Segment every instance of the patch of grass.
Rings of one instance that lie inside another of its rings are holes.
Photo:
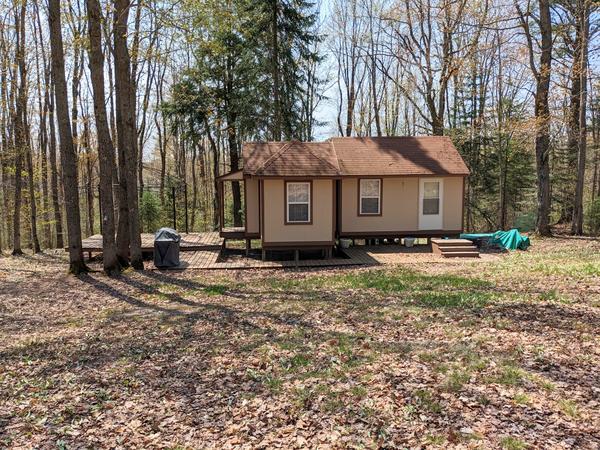
[[[531,270],[535,272],[539,272],[545,275],[553,275],[568,276],[578,278],[589,276],[600,276],[600,261],[585,261],[570,260],[556,257],[556,261],[548,262],[546,260],[532,266]]]
[[[479,326],[480,321],[474,318],[469,318],[471,319],[465,319],[460,321],[458,325],[463,328],[474,328]]]
[[[342,398],[338,392],[333,391],[329,391],[329,392],[325,399],[323,403],[323,410],[327,412],[332,413],[339,411],[345,408],[345,405]]]
[[[304,367],[309,366],[311,362],[311,357],[303,353],[299,353],[289,358],[282,358],[280,361],[281,366],[287,371],[292,372]]]
[[[311,290],[317,290],[326,287],[330,290],[356,289],[371,289],[386,294],[406,292],[416,292],[415,301],[421,306],[431,307],[474,306],[485,304],[489,299],[491,292],[479,292],[478,289],[488,289],[492,287],[492,283],[476,278],[464,277],[448,274],[429,275],[402,268],[396,268],[391,270],[379,269],[353,272],[330,276],[320,276],[298,279],[273,279],[268,282],[273,288],[292,291],[300,289],[304,292]]]
[[[453,346],[449,349],[449,354],[456,359],[460,361],[461,365],[465,367],[469,371],[481,371],[487,367],[487,359],[481,356],[473,345],[469,345],[461,343]]]
[[[415,416],[417,412],[417,407],[414,405],[405,405],[402,409],[404,418],[407,420],[412,420]]]
[[[79,328],[83,326],[85,322],[83,318],[75,317],[71,317],[66,321],[65,325],[70,328]]]
[[[450,371],[450,367],[448,364],[444,363],[439,363],[434,366],[434,369],[437,373],[446,374]]]
[[[539,385],[545,390],[550,392],[555,390],[556,389],[556,385],[552,382],[546,379],[542,379],[539,381]]]
[[[272,391],[276,392],[280,391],[281,388],[283,384],[283,380],[277,377],[268,375],[270,376],[265,376],[263,383]]]
[[[490,292],[472,291],[459,292],[461,291],[446,292],[433,291],[424,291],[415,295],[414,300],[417,305],[432,308],[479,308],[484,306],[490,302],[495,296]]]
[[[513,396],[513,400],[516,404],[521,405],[528,405],[531,401],[530,397],[527,395],[523,393],[517,393]]]
[[[304,343],[308,337],[305,329],[300,327],[291,333],[286,335],[284,338],[280,339],[277,343],[280,348],[284,350],[295,350],[304,345]]]
[[[500,441],[500,445],[502,449],[509,450],[523,450],[528,447],[527,443],[520,439],[512,436],[505,436]]]
[[[334,333],[332,338],[327,341],[332,348],[334,355],[331,362],[336,363],[346,369],[359,366],[362,364],[373,361],[374,356],[370,349],[371,346],[369,341],[365,339],[365,336],[360,334]]]
[[[314,392],[310,389],[305,387],[301,387],[294,390],[294,394],[293,401],[296,406],[301,409],[308,409],[314,396]]]
[[[578,404],[572,400],[568,399],[561,399],[558,403],[560,410],[567,416],[574,419],[579,417],[580,414]]]
[[[443,445],[446,441],[446,440],[445,436],[438,434],[427,434],[424,440],[426,444],[431,445]]]
[[[409,342],[396,342],[392,343],[386,344],[380,347],[381,352],[393,353],[397,355],[406,356],[410,354],[413,350],[414,345]]]
[[[442,407],[440,403],[435,400],[433,395],[430,390],[424,389],[420,389],[414,392],[416,404],[419,408],[432,413],[438,414],[442,412]]]
[[[92,405],[91,407],[92,411],[100,411],[104,409],[106,403],[111,401],[113,399],[111,394],[107,389],[100,388],[93,393],[94,397],[91,401]]]
[[[453,392],[457,392],[461,391],[463,387],[469,380],[471,376],[470,372],[464,369],[455,369],[448,373],[444,385],[447,390]]]
[[[489,398],[486,396],[482,394],[483,395],[479,395],[476,399],[478,403],[484,406],[486,406],[490,404],[491,403]]]
[[[562,294],[556,289],[552,289],[547,291],[541,292],[538,297],[540,301],[549,302],[569,303],[568,297]]]
[[[420,361],[429,363],[434,361],[438,359],[438,356],[436,352],[430,351],[424,351],[426,352],[421,352],[416,356],[418,357]]]
[[[258,382],[264,385],[272,391],[277,392],[280,390],[283,384],[283,380],[271,373],[259,372],[253,369],[247,369],[246,373],[251,380]]]
[[[350,392],[352,396],[358,399],[361,399],[366,397],[368,393],[368,391],[364,386],[360,385],[356,385],[351,388]]]
[[[359,410],[358,411],[358,416],[364,419],[370,419],[376,416],[377,412],[377,410],[369,406],[361,406]]]
[[[203,292],[208,296],[216,296],[223,295],[227,292],[228,288],[227,286],[218,284],[220,285],[210,285],[203,288],[202,289]]]
[[[101,311],[100,316],[101,319],[110,320],[116,318],[124,313],[124,309],[120,308],[106,308]]]
[[[509,385],[521,385],[525,377],[525,372],[521,369],[512,364],[506,364],[501,366],[498,373],[493,377],[492,381],[500,384]]]

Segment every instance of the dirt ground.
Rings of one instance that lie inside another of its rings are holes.
[[[127,272],[115,279],[96,272],[78,278],[67,275],[63,253],[0,258],[0,447],[15,448],[468,448],[600,448],[600,241],[567,239],[534,239],[530,251],[498,255],[476,262],[433,263],[416,258],[412,263],[363,268],[160,272]]]

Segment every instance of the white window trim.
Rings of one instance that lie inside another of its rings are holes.
[[[420,178],[419,183],[419,230],[443,230],[443,219],[444,179],[442,178]],[[433,214],[423,215],[424,185],[425,182],[439,182],[439,210],[438,214]]]
[[[288,224],[305,224],[311,222],[311,183],[308,181],[297,182],[295,181],[289,181],[285,183],[286,207],[286,218]],[[297,184],[306,185],[308,188],[308,202],[294,202],[290,201],[289,196],[289,185],[293,184]],[[308,207],[308,218],[306,221],[294,220],[290,220],[290,204],[306,204]]]
[[[381,215],[381,204],[382,184],[382,180],[379,178],[360,178],[359,181],[359,215]],[[362,194],[362,181],[377,181],[379,187],[377,196],[368,196]],[[363,212],[362,209],[362,198],[377,198],[378,202],[378,208],[377,212],[373,213]]]

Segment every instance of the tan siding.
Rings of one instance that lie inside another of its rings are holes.
[[[260,214],[259,203],[259,184],[258,179],[251,179],[249,178],[245,180],[246,186],[246,212],[247,214],[246,219],[247,233],[260,233],[259,224],[259,218]]]
[[[463,188],[463,177],[444,177],[443,220],[443,225],[445,230],[460,230],[462,226]]]
[[[346,178],[342,180],[342,214],[341,221],[342,225],[341,232],[374,232],[416,230],[418,223],[418,178],[414,177],[395,178],[384,178],[382,186],[382,216],[358,216],[357,212],[358,204],[358,179],[352,178]]]
[[[342,178],[342,194],[341,233],[362,233],[414,231],[418,231],[419,197],[419,177],[387,177],[383,179],[382,210],[382,216],[358,216],[357,212],[358,204],[358,178]],[[443,225],[445,230],[460,231],[462,223],[463,177],[442,177],[444,186],[443,203]]]
[[[312,224],[285,224],[285,187],[284,180],[278,180],[264,179],[264,222],[263,239],[264,243],[296,242],[331,242],[333,238],[333,180],[312,180]]]

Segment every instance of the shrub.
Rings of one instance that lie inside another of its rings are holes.
[[[596,198],[594,201],[589,203],[587,214],[587,225],[591,234],[596,235],[600,234],[600,198]]]
[[[534,230],[536,225],[536,216],[535,212],[529,212],[520,215],[515,218],[514,224],[514,228],[517,228],[521,232],[529,232]]]
[[[160,200],[157,195],[148,191],[144,191],[140,203],[140,218],[144,231],[152,233],[156,231],[159,226],[161,215],[161,209]]]

